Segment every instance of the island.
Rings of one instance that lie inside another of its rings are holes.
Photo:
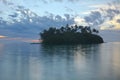
[[[69,26],[68,24],[64,27],[57,28],[55,27],[51,27],[48,29],[43,30],[43,32],[40,32],[40,36],[42,40],[42,43],[45,44],[95,44],[102,43],[104,42],[102,37],[98,35],[99,31],[94,28],[92,30],[91,27],[87,26],[77,26],[79,25]]]

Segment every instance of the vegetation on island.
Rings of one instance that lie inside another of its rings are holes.
[[[99,31],[95,29],[92,29],[88,26],[80,26],[74,25],[76,26],[69,26],[68,24],[64,27],[57,28],[53,27],[48,28],[50,29],[45,29],[44,31],[40,33],[41,39],[44,41],[41,43],[50,44],[93,44],[102,43],[104,42],[102,38],[103,37],[101,37],[98,35],[96,34],[100,32]]]

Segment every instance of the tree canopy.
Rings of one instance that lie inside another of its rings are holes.
[[[63,26],[59,28],[51,27],[49,29],[45,29],[44,31],[40,33],[41,38],[43,41],[43,43],[50,44],[88,44],[99,43],[103,43],[103,39],[98,35],[96,34],[100,32],[99,31],[95,29],[91,29],[91,27],[87,26],[80,26],[74,25],[76,26],[70,26],[67,24],[64,28]]]

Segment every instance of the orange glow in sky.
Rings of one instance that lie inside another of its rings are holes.
[[[6,38],[6,36],[0,35],[0,38]]]

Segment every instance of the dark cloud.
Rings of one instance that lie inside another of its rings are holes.
[[[47,11],[45,11],[45,13],[47,16],[48,17],[52,19],[53,19],[55,15],[54,14]]]
[[[15,4],[7,0],[0,0],[0,2],[1,2],[6,5],[13,5]]]
[[[120,23],[120,19],[117,19],[117,23]]]
[[[10,2],[9,1],[8,5],[14,5],[14,3]]]
[[[46,0],[42,0],[43,3],[47,4],[49,2]]]
[[[40,32],[44,29],[46,29],[50,27],[58,27],[65,26],[68,22],[68,24],[72,24],[74,23],[74,19],[70,18],[72,19],[66,20],[60,16],[58,15],[55,16],[56,19],[52,19],[46,16],[40,17],[36,18],[38,17],[34,18],[36,17],[30,18],[34,21],[32,22],[31,23],[28,19],[24,19],[20,22],[15,22],[14,24],[8,25],[4,23],[4,27],[0,27],[0,30],[2,30],[2,32],[0,32],[0,34],[7,35],[5,36],[20,37],[37,37],[39,33]]]
[[[2,17],[0,17],[0,20],[2,20]]]
[[[108,4],[109,8],[105,9],[107,8],[100,8],[99,10],[95,11],[91,11],[90,15],[84,17],[85,21],[91,26],[95,26],[93,27],[99,26],[103,24],[107,21],[109,21],[113,20],[116,16],[120,14],[120,9],[117,7],[115,7],[119,5],[115,3],[113,4],[109,4],[111,3]],[[111,28],[115,27],[115,26],[111,24],[110,26],[109,24],[109,28]],[[119,22],[119,20],[116,21]],[[113,7],[114,7],[114,8],[113,9]]]
[[[52,26],[55,27],[65,26],[67,24],[74,24],[75,22],[74,23],[74,18],[69,14],[64,14],[64,17],[47,12],[44,12],[48,15],[44,16],[39,16],[35,13],[33,12],[29,9],[27,9],[23,6],[16,6],[15,8],[16,12],[7,16],[12,17],[9,19],[15,23],[9,24],[8,23],[8,22],[3,20],[1,16],[0,21],[0,34],[6,34],[6,36],[16,36],[25,37],[29,36],[27,37],[37,36],[38,33],[44,29],[45,29]],[[87,22],[90,26],[94,26],[94,27],[98,26],[102,24],[107,20],[105,19],[112,20],[116,15],[120,14],[120,10],[116,9],[114,9],[110,8],[106,9],[103,8],[98,11],[92,11],[91,14],[85,17],[84,17],[86,24]],[[64,0],[52,0],[51,1],[61,2]],[[80,0],[66,0],[72,2],[78,1]],[[111,28],[115,27],[114,25],[110,25]],[[70,11],[72,11],[72,9],[68,8],[66,8]],[[120,23],[120,21],[118,18],[117,22]],[[48,0],[44,0],[42,1],[47,1],[48,3]],[[19,19],[17,18],[16,20],[16,17],[19,17]]]
[[[1,2],[5,4],[9,3],[8,2],[7,0],[0,0],[0,2]]]
[[[18,5],[17,7],[16,5],[17,9],[24,9],[24,6],[22,6]]]
[[[8,15],[13,18],[17,17],[18,15],[19,14],[15,13],[11,15]]]
[[[2,17],[0,17],[0,28],[2,24],[6,24]]]
[[[64,14],[64,15],[68,21],[70,18],[70,14]]]
[[[112,20],[116,14],[117,15],[120,14],[120,10],[114,9],[108,9],[106,10],[107,14],[106,17],[109,17],[110,20]]]
[[[55,18],[55,20],[60,21],[62,20],[62,17],[60,15],[56,15]]]
[[[95,11],[91,12],[92,13],[88,16],[84,17],[85,21],[91,26],[95,26],[94,27],[103,23],[104,21],[104,20],[100,12],[98,11]]]
[[[15,13],[14,16],[19,16],[21,18],[19,18],[22,22],[22,20],[27,21],[28,20],[29,21],[33,19],[31,18],[35,18],[39,16],[38,15],[30,10],[31,9],[27,9],[22,6],[17,6],[16,11],[16,15]],[[19,13],[20,14],[17,13],[18,11]],[[13,16],[13,15],[12,15],[12,16]]]
[[[20,37],[37,37],[39,32],[42,31],[42,30],[52,26],[53,27],[58,27],[65,26],[67,24],[73,24],[74,22],[74,18],[70,17],[70,15],[66,14],[65,17],[66,18],[64,18],[59,15],[55,15],[51,13],[47,13],[50,15],[43,16],[39,16],[35,13],[28,9],[23,8],[25,7],[19,6],[18,6],[16,10],[16,13],[14,13],[10,15],[7,16],[10,16],[10,20],[15,23],[7,24],[7,21],[3,21],[2,17],[1,16],[0,23],[0,34],[7,35],[5,36]],[[17,13],[18,11],[19,13],[19,14]]]

